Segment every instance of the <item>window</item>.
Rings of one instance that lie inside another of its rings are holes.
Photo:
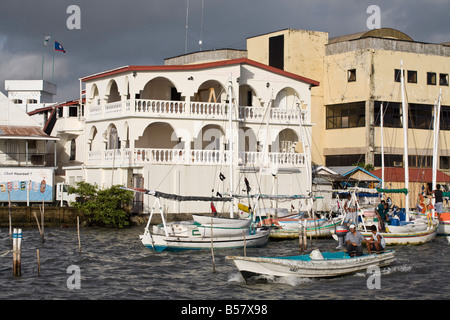
[[[284,68],[284,35],[279,35],[281,36],[270,37],[269,40],[269,66],[270,66],[283,70]]]
[[[347,78],[348,82],[352,82],[356,81],[356,69],[352,69],[348,70],[348,73]]]
[[[439,85],[444,86],[449,86],[449,78],[448,74],[442,74],[442,72],[439,76]]]
[[[326,165],[327,167],[332,166],[352,166],[356,164],[357,163],[365,162],[365,155],[363,154],[354,154],[350,155],[339,155],[325,156]]]
[[[442,169],[450,169],[450,157],[446,156],[442,156],[440,157],[440,161],[439,168]]]
[[[326,107],[326,128],[329,129],[360,127],[365,127],[365,102],[358,102],[354,103],[342,104],[334,105],[330,105]]]
[[[432,121],[433,110],[433,106],[429,105],[421,104],[414,104],[410,103],[409,106],[409,116],[408,127],[418,129],[432,129],[431,123]]]
[[[23,103],[21,99],[12,99],[12,102],[15,104],[22,104]]]
[[[410,167],[423,168],[431,168],[432,166],[432,156],[413,155],[409,155],[411,156],[408,156],[408,163]]]
[[[36,99],[27,99],[27,103],[30,104],[37,104],[38,103]]]
[[[407,72],[407,79],[408,83],[417,83],[417,71],[413,71],[409,70]]]
[[[381,126],[381,117],[380,113],[381,107],[381,103],[383,103],[383,111],[384,115],[383,122],[384,127],[402,128],[401,115],[401,104],[396,102],[388,102],[374,101],[374,108],[375,126]]]
[[[73,139],[71,140],[70,149],[70,156],[69,160],[75,160],[76,156],[76,143],[75,139]]]
[[[384,161],[385,167],[402,167],[403,165],[403,155],[391,154],[384,154]],[[374,166],[376,167],[380,167],[382,166],[381,159],[381,154],[375,154],[374,157]]]
[[[19,150],[18,142],[15,140],[7,140],[6,143],[6,152],[9,159],[11,159],[18,160],[19,158],[18,150]]]
[[[436,85],[436,73],[431,72],[427,72],[427,84],[430,85]]]
[[[440,130],[450,130],[450,107],[448,106],[441,106],[440,123]]]
[[[395,69],[394,72],[394,81],[397,82],[401,82],[401,70],[399,69]]]

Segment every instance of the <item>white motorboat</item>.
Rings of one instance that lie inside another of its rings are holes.
[[[373,266],[383,267],[389,265],[395,260],[394,251],[389,251],[379,254],[365,254],[351,258],[346,252],[326,252],[322,253],[315,249],[311,254],[281,257],[257,257],[227,256],[226,259],[232,261],[246,281],[259,280],[266,280],[273,277],[327,278],[335,277],[362,271],[366,271],[368,267]]]

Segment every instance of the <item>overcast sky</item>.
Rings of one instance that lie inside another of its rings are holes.
[[[42,67],[42,57],[44,52],[44,80],[52,81],[53,53],[54,55],[54,82],[58,87],[57,102],[79,98],[79,77],[126,65],[163,65],[165,59],[185,53],[187,0],[1,0],[0,19],[0,88],[4,92],[4,79],[41,79]],[[381,27],[395,28],[405,33],[417,41],[435,43],[450,42],[450,20],[448,16],[450,9],[450,0],[386,0],[380,1],[368,0],[189,0],[188,52],[224,48],[246,49],[246,38],[286,28],[311,30],[328,32],[331,37],[368,30],[366,22],[371,15],[366,12],[369,5],[378,5],[381,10]],[[80,9],[80,29],[67,29],[67,20],[75,16],[66,12],[70,5],[77,5]],[[59,41],[67,53],[53,51],[54,40]],[[50,45],[44,47],[44,35],[51,36]],[[198,42],[201,38],[203,43],[201,49]]]

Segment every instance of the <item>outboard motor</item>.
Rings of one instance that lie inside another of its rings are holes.
[[[335,249],[341,249],[345,248],[345,237],[349,230],[347,225],[337,225],[336,228],[335,232],[338,238],[338,242],[339,244],[337,248]]]

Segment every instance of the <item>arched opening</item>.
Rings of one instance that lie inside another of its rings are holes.
[[[175,133],[173,128],[170,124],[163,122],[155,122],[146,127],[142,135],[136,140],[135,145],[136,148],[146,148],[167,149],[171,149],[175,147],[179,142],[179,140]]]
[[[109,87],[109,92],[107,96],[107,103],[111,103],[113,102],[120,101],[121,100],[120,95],[116,81],[112,80],[111,81]]]
[[[107,144],[106,149],[120,149],[120,140],[118,135],[118,131],[115,125],[114,124],[110,124],[107,130]]]
[[[293,129],[287,128],[282,130],[281,130],[277,136],[277,137],[273,143],[272,142],[271,152],[290,153],[294,153],[296,147],[298,143],[299,138],[297,134]]]
[[[139,95],[140,99],[161,100],[183,101],[181,95],[178,91],[174,84],[168,79],[163,77],[157,77],[147,82],[142,91],[141,90]]]
[[[220,103],[225,101],[227,97],[227,93],[225,87],[219,82],[215,80],[209,80],[202,83],[199,87],[192,100],[196,102],[201,102]]]

